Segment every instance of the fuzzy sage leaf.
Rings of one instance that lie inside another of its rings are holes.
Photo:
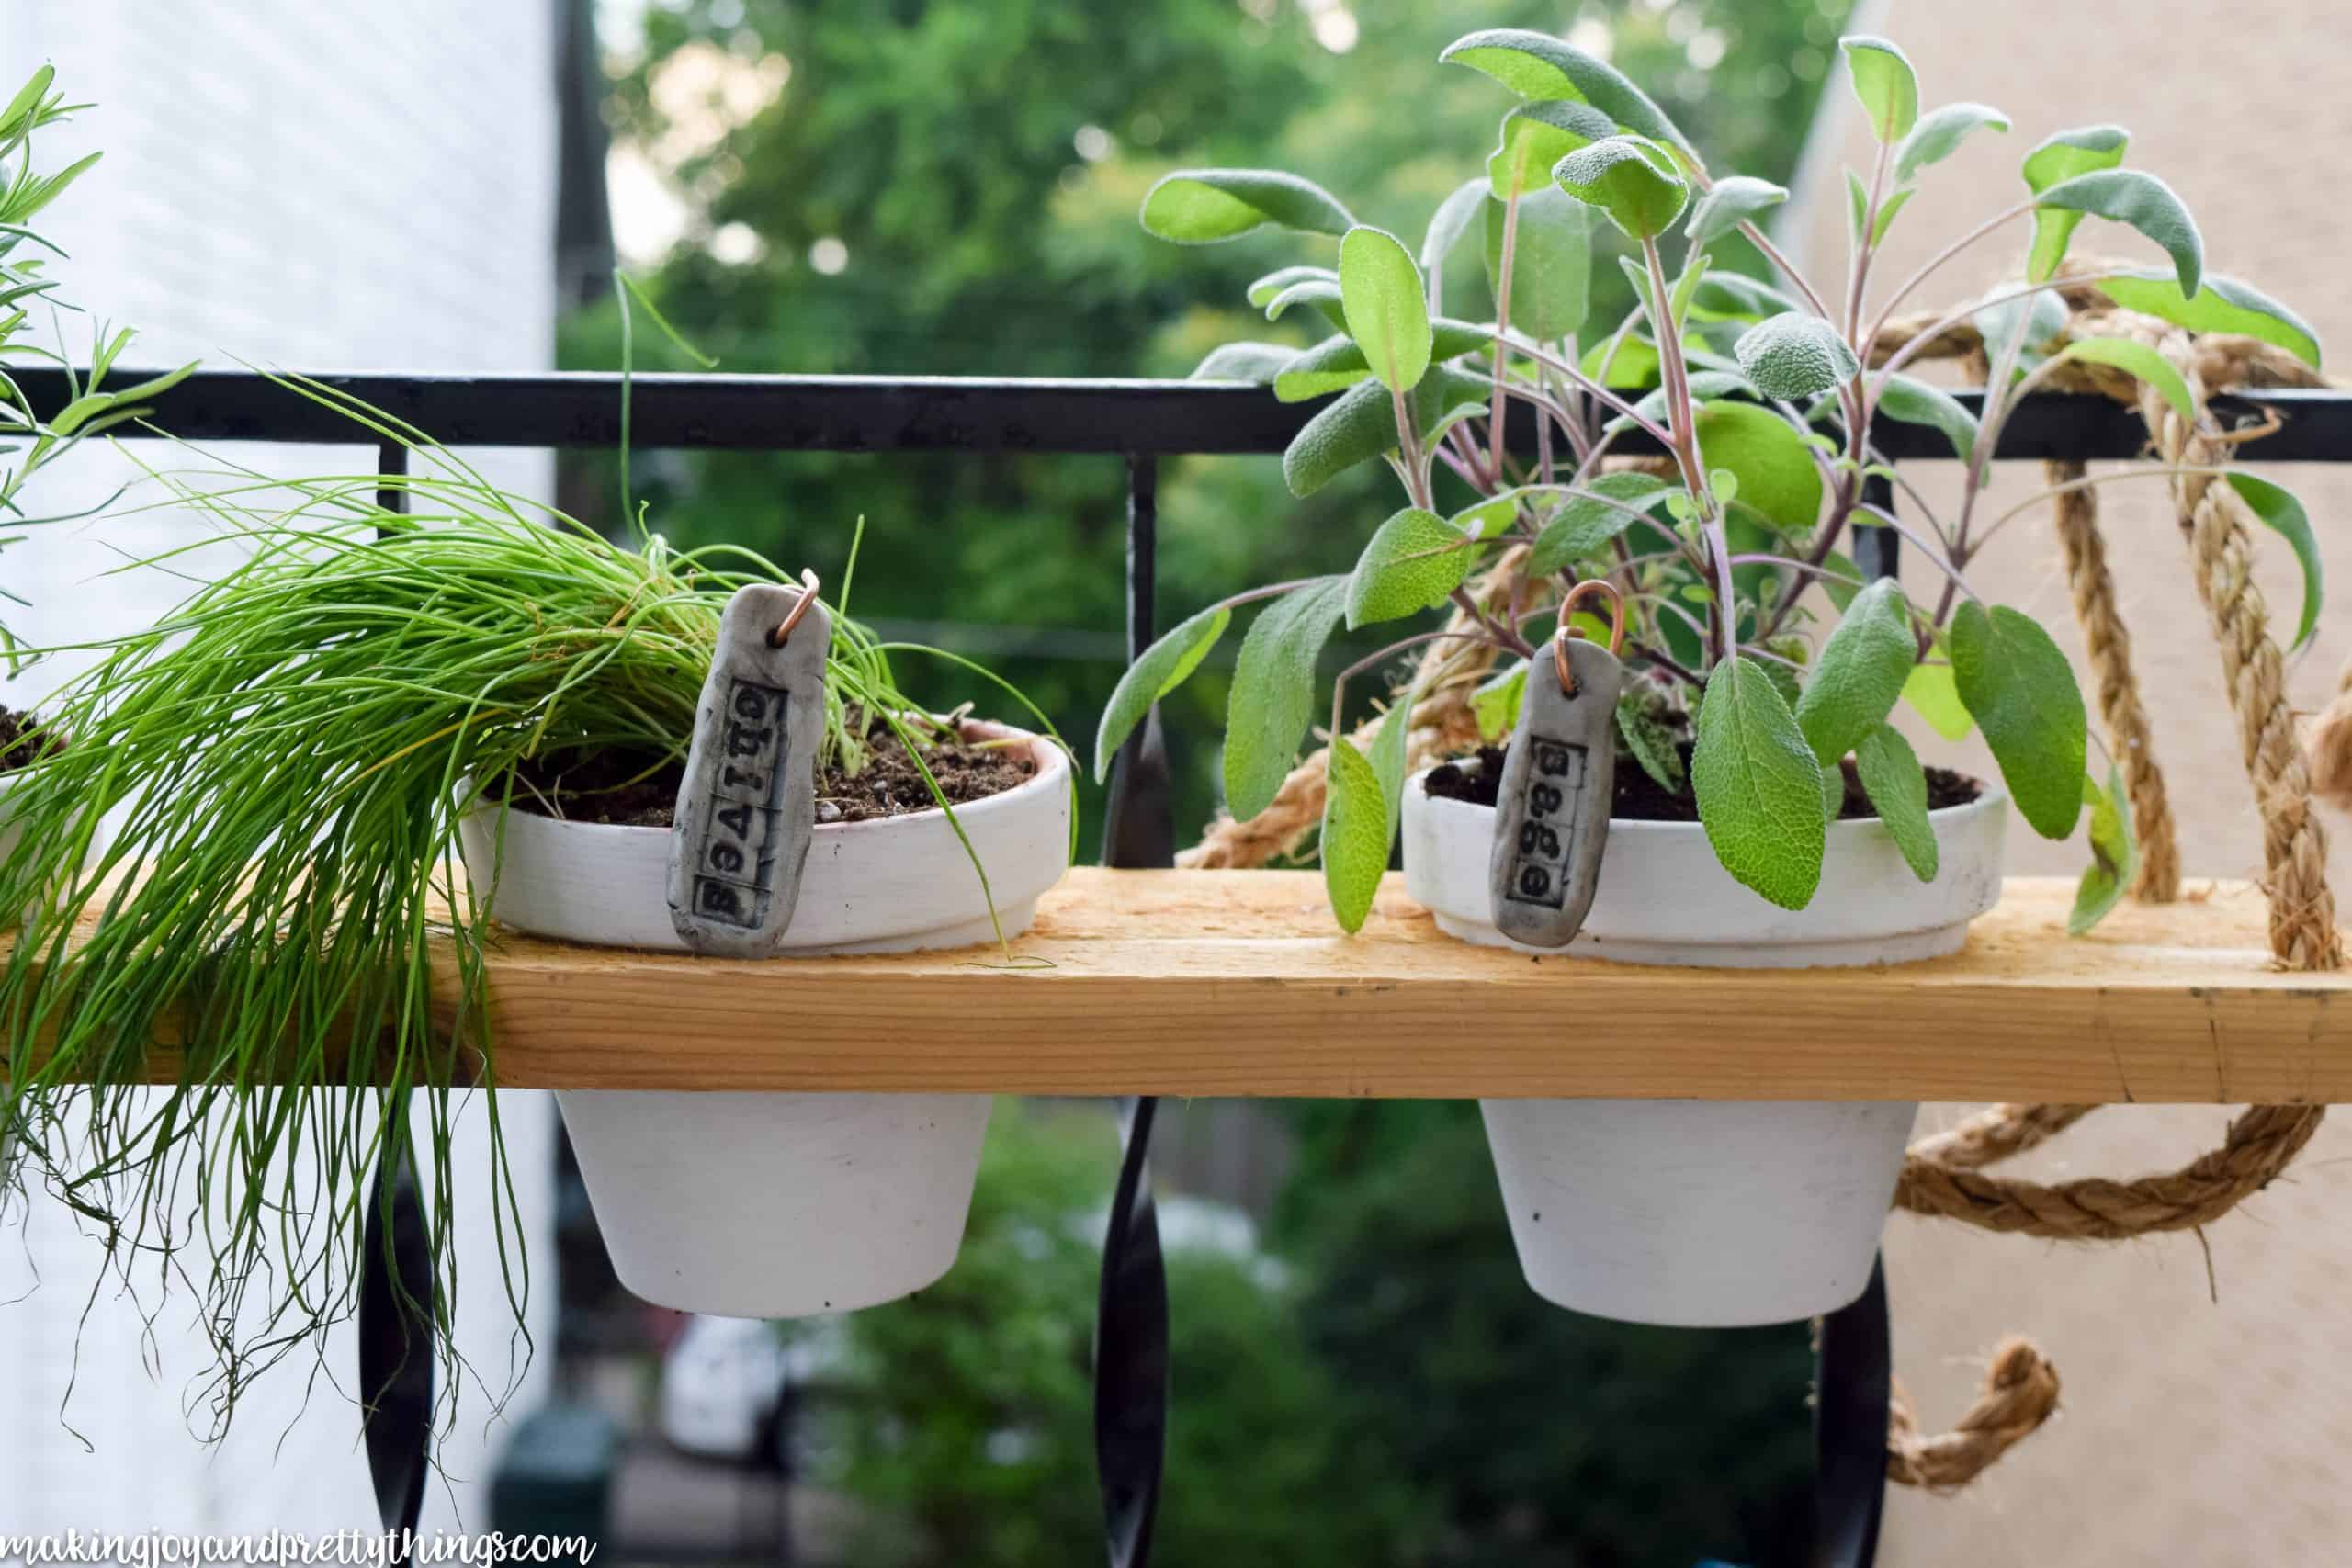
[[[1435,276],[1486,205],[1487,182],[1473,177],[1456,187],[1435,210],[1426,231],[1418,261],[1424,272]]]
[[[1344,333],[1332,336],[1309,349],[1288,352],[1285,362],[1272,378],[1276,398],[1283,402],[1296,402],[1345,390],[1369,378],[1372,373],[1360,347]]]
[[[1189,380],[1235,380],[1263,384],[1275,381],[1281,371],[1297,358],[1299,351],[1289,345],[1250,341],[1224,344],[1212,351],[1191,371]]]
[[[1949,664],[1916,663],[1905,679],[1903,697],[1940,736],[1951,742],[1963,739],[1973,728],[1975,721],[1959,696],[1952,669]]]
[[[1852,88],[1877,141],[1889,146],[1899,142],[1914,129],[1919,110],[1916,73],[1900,49],[1885,39],[1866,35],[1850,35],[1839,40],[1848,59]]]
[[[1349,580],[1346,599],[1346,622],[1349,628],[1400,618],[1442,604],[1465,576],[1474,556],[1469,535],[1429,511],[1408,506],[1387,518],[1367,545]]]
[[[1311,232],[1342,234],[1354,221],[1347,209],[1322,187],[1292,174],[1263,170],[1210,169],[1176,171],[1158,180],[1146,194],[1139,215],[1143,228],[1154,236],[1177,243],[1202,244],[1235,238],[1267,225]]]
[[[1856,593],[1823,647],[1795,708],[1796,720],[1817,761],[1832,768],[1883,721],[1900,696],[1914,662],[1916,648],[1909,608],[1899,582],[1882,577]]]
[[[1916,877],[1923,883],[1934,881],[1939,866],[1939,849],[1928,816],[1925,773],[1907,740],[1891,724],[1880,723],[1865,735],[1854,750],[1856,771],[1868,798]]]
[[[1741,368],[1768,398],[1794,401],[1806,400],[1851,380],[1860,371],[1860,361],[1851,347],[1829,322],[1811,313],[1792,311],[1772,317],[1744,332],[1735,345],[1735,355]]]
[[[1451,525],[1472,538],[1487,539],[1497,538],[1512,527],[1523,507],[1532,513],[1542,502],[1560,500],[1570,492],[1567,486],[1555,484],[1518,487],[1493,494],[1457,512],[1448,520]]]
[[[1359,931],[1367,917],[1387,863],[1390,829],[1378,776],[1372,763],[1347,736],[1334,736],[1328,752],[1325,801],[1320,837],[1320,859],[1329,903],[1340,927],[1351,935]]]
[[[2286,540],[2301,569],[2302,594],[2298,626],[2290,651],[2300,650],[2313,637],[2324,601],[2323,564],[2313,530],[2303,506],[2293,494],[2277,483],[2249,473],[2233,472],[2226,476],[2229,484],[2257,519]]]
[[[1544,186],[1519,198],[1509,317],[1510,328],[1538,341],[1555,341],[1576,333],[1583,326],[1589,310],[1591,231],[1589,209],[1558,189]],[[1507,215],[1503,206],[1489,201],[1486,210],[1484,255],[1490,288],[1499,290],[1502,244]]]
[[[1385,873],[1399,820],[1412,699],[1409,694],[1400,697],[1385,716],[1367,757],[1346,736],[1334,737],[1329,754],[1326,800],[1320,836],[1320,854],[1329,901],[1341,928],[1351,934],[1362,929]]]
[[[2184,204],[2165,182],[2143,171],[2116,169],[2076,175],[2037,193],[2037,211],[2054,211],[2097,216],[2129,225],[2165,251],[2173,262],[2181,293],[2192,296],[2199,289],[2203,263],[2202,238]],[[2053,276],[2065,250],[2063,242],[2047,256],[2038,243],[2032,258],[2034,282]]]
[[[1309,265],[1295,265],[1282,267],[1262,276],[1250,285],[1245,297],[1253,307],[1263,310],[1286,290],[1299,283],[1319,281],[1337,287],[1338,276],[1333,268]]]
[[[2156,390],[2180,420],[2190,423],[2195,417],[2195,402],[2184,375],[2154,347],[2129,338],[2092,337],[2072,341],[2053,357],[2116,367]]]
[[[1433,341],[1423,280],[1411,255],[1395,236],[1366,225],[1349,229],[1340,246],[1340,283],[1348,332],[1362,350],[1374,375],[1394,392],[1409,391],[1419,382],[1430,364]]]
[[[1588,102],[1621,128],[1690,152],[1690,142],[1659,107],[1628,78],[1605,62],[1554,37],[1523,29],[1496,28],[1466,34],[1441,52],[1440,62],[1462,64],[1481,72],[1527,99]]]
[[[1358,463],[1373,460],[1399,445],[1391,395],[1380,382],[1369,378],[1351,387],[1314,416],[1285,450],[1283,461],[1284,478],[1294,495],[1304,498]],[[1475,378],[1442,368],[1425,377],[1408,399],[1425,434],[1459,412],[1476,413],[1483,409],[1484,384]]]
[[[2120,167],[2128,146],[2129,133],[2117,125],[2098,125],[2057,131],[2029,152],[2020,169],[2030,191],[2036,195],[2078,175]],[[2033,238],[2029,254],[2028,276],[2040,279],[2052,275],[2082,215],[2070,209],[2052,209],[2035,211]]]
[[[1334,576],[1313,580],[1279,599],[1260,615],[1244,638],[1229,696],[1223,767],[1227,808],[1238,820],[1248,820],[1268,807],[1295,761],[1299,740],[1313,713],[1315,667],[1323,647],[1344,611],[1348,578]]]
[[[1628,472],[1599,475],[1590,480],[1545,522],[1532,548],[1526,570],[1532,576],[1548,576],[1577,561],[1595,558],[1608,545],[1640,519],[1642,511],[1670,487],[1650,475]]]
[[[1371,377],[1371,369],[1359,344],[1342,333],[1304,351],[1283,350],[1287,359],[1272,379],[1278,400],[1295,402],[1343,390]],[[1493,328],[1440,318],[1432,320],[1432,360],[1450,359],[1483,347],[1493,340]]]
[[[2108,784],[2103,790],[2087,774],[2082,781],[2082,801],[2091,808],[2087,833],[2094,863],[2082,873],[2066,926],[2070,935],[2085,935],[2110,912],[2122,898],[2138,872],[2139,853],[2131,813],[2126,805],[2120,768],[2111,765]]]
[[[1678,173],[1669,155],[1655,143],[1638,137],[1621,135],[1592,143],[1562,158],[1552,171],[1554,183],[1573,198],[1600,209],[1619,230],[1636,241],[1653,240],[1671,227],[1687,204],[1690,186]]]
[[[1739,500],[1785,532],[1803,536],[1817,523],[1824,491],[1820,469],[1799,431],[1771,409],[1750,403],[1725,400],[1702,403],[1696,417],[1696,432],[1706,468],[1728,469],[1737,477]]]
[[[2221,275],[2204,274],[2200,287],[2193,295],[2184,294],[2176,275],[2147,270],[2099,281],[2093,286],[2122,308],[2154,316],[2199,333],[2233,333],[2249,336],[2288,350],[2314,369],[2322,367],[2321,345],[2313,329],[2294,311],[2245,283]]]
[[[1953,154],[1967,138],[1982,128],[2007,133],[2012,123],[2003,112],[1980,103],[1962,102],[1946,105],[1922,115],[1897,148],[1894,163],[1894,179],[1898,186],[1907,184],[1919,171]]]
[[[1732,231],[1761,212],[1785,202],[1790,195],[1787,188],[1753,176],[1733,175],[1719,181],[1701,197],[1683,232],[1693,246],[1704,246]]]
[[[1965,461],[1973,452],[1980,425],[1974,416],[1945,389],[1900,373],[1888,377],[1877,411],[1896,421],[1932,427],[1942,433],[1951,443],[1956,457]]]
[[[1262,309],[1268,321],[1276,321],[1295,306],[1311,305],[1334,327],[1343,332],[1347,330],[1342,292],[1335,275],[1329,276],[1309,276],[1290,283],[1268,299]]]
[[[1524,103],[1510,109],[1501,123],[1498,146],[1487,161],[1487,187],[1496,201],[1504,202],[1548,184],[1549,172],[1566,154],[1617,133],[1617,127],[1607,116],[1581,102],[1563,99]]]
[[[1113,692],[1099,724],[1095,748],[1094,780],[1099,784],[1105,778],[1117,750],[1152,705],[1180,687],[1199,666],[1222,636],[1231,619],[1231,608],[1219,604],[1193,615],[1154,642],[1125,672]]]
[[[1951,623],[1949,637],[1956,691],[1982,730],[2019,812],[2039,835],[2055,840],[2070,835],[2081,812],[2080,788],[2087,743],[2086,710],[2071,666],[2047,633],[2023,613],[2003,605],[1989,610],[1973,601],[1961,604]]]
[[[1761,664],[1741,654],[1719,662],[1710,675],[1696,719],[1691,778],[1703,827],[1720,864],[1736,879],[1780,907],[1798,910],[1808,906],[1818,886],[1826,843],[1826,822],[1822,806],[1822,770],[1784,699]]]

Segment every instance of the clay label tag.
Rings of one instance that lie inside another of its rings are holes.
[[[1565,643],[1565,656],[1577,685],[1573,694],[1563,690],[1549,652],[1539,652],[1528,671],[1520,719],[1505,756],[1497,807],[1496,834],[1489,870],[1492,919],[1500,932],[1529,946],[1565,947],[1580,928],[1596,890],[1613,791],[1616,705],[1623,680],[1622,665],[1604,647],[1580,637]]]
[[[831,616],[821,604],[811,604],[781,648],[770,638],[802,597],[797,587],[755,583],[738,590],[728,604],[702,692],[671,835],[667,895],[675,931],[695,952],[751,958],[774,953],[792,918],[814,826],[814,758],[822,731],[822,667],[830,644]]]

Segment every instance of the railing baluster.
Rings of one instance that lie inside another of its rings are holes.
[[[1105,864],[1125,868],[1165,867],[1173,864],[1174,835],[1170,779],[1162,728],[1156,705],[1123,746],[1114,764],[1107,803],[1103,857]],[[1129,488],[1127,525],[1127,630],[1130,660],[1139,657],[1155,637],[1157,499],[1157,459],[1148,455],[1128,457]]]
[[[1897,576],[1898,570],[1900,536],[1894,529],[1882,525],[1864,525],[1859,517],[1853,535],[1854,558],[1864,579]],[[1860,498],[1866,503],[1879,508],[1891,516],[1894,514],[1894,495],[1892,482],[1882,474],[1865,477]]]
[[[411,1144],[403,1128],[396,1142],[388,1134],[379,1156],[363,1236],[357,1329],[364,1444],[381,1524],[387,1532],[413,1532],[418,1523],[428,1469],[434,1393],[434,1273]],[[402,1538],[390,1560],[396,1564],[407,1562]]]
[[[1815,1562],[1817,1568],[1871,1568],[1877,1551],[1886,1485],[1886,1444],[1891,1383],[1891,1328],[1882,1258],[1874,1263],[1869,1284],[1859,1300],[1823,1319],[1817,1356],[1815,1427],[1816,1460]]]
[[[379,443],[378,450],[379,479],[404,480],[409,474],[409,448],[397,441],[387,440]],[[384,511],[401,513],[406,512],[407,488],[401,483],[379,484],[377,493],[378,506]],[[386,531],[379,527],[379,537]]]
[[[413,1532],[418,1524],[429,1463],[434,1390],[435,1282],[427,1222],[418,1188],[413,1145],[402,1121],[398,1137],[386,1126],[362,1239],[357,1331],[364,1444],[381,1523],[386,1532]],[[408,448],[396,441],[384,441],[378,449],[379,477],[398,479],[408,473]],[[405,512],[406,487],[390,482],[378,489],[378,504],[387,512]],[[407,1562],[404,1533],[390,1560],[396,1564]]]
[[[1148,1155],[1158,1100],[1147,1096],[1132,1101],[1124,1119],[1125,1145],[1104,1248],[1095,1358],[1095,1432],[1110,1568],[1145,1568],[1149,1557],[1164,1464],[1168,1389],[1168,1301],[1165,1269],[1150,1189]]]
[[[1111,1568],[1144,1568],[1148,1562],[1164,1462],[1168,1383],[1168,1302],[1165,1269],[1150,1189],[1148,1156],[1158,1100],[1148,1096],[1132,1100],[1123,1115],[1124,1152],[1105,1236],[1095,1350],[1095,1439]],[[1105,863],[1129,869],[1173,864],[1172,802],[1163,737],[1156,707],[1124,746],[1115,764],[1106,812]],[[1156,585],[1157,462],[1150,455],[1128,457],[1127,624],[1130,657],[1139,656],[1154,638]]]

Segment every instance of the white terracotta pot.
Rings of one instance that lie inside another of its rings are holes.
[[[875,1305],[927,1286],[947,1271],[958,1250],[992,1100],[979,1095],[573,1090],[556,1092],[602,1232],[622,1283],[647,1301],[684,1310],[732,1316],[790,1317]],[[976,871],[944,812],[933,810],[895,818],[816,827],[785,948],[798,954],[914,951],[992,941],[996,930]],[[665,900],[668,829],[563,822],[518,810],[504,813],[503,851],[496,848],[501,814],[485,809],[460,824],[469,875],[486,885],[498,865],[491,911],[503,923],[540,935],[599,944],[682,951]],[[967,735],[1025,739],[1039,768],[1027,783],[956,811],[985,871],[1005,935],[1026,929],[1038,898],[1069,867],[1070,779],[1067,757],[1053,744],[1004,726],[973,723]]]
[[[1732,1326],[1796,1320],[1843,1307],[1865,1287],[1917,1107],[1913,1102],[1724,1102],[1602,1100],[1487,1100],[1481,1104],[1514,1237],[1527,1280],[1541,1296],[1572,1309],[1633,1321],[1683,1326]],[[1700,824],[1612,821],[1594,904],[1566,954],[1627,963],[1748,968],[1874,964],[1925,959],[1958,950],[1971,920],[1998,901],[2007,814],[2006,795],[1990,787],[1975,803],[1929,813],[1939,845],[1939,876],[1924,886],[1913,876],[1888,832],[1876,820],[1831,823],[1820,886],[1806,910],[1785,911],[1734,881],[1715,861]],[[1447,932],[1474,942],[1519,947],[1494,930],[1487,906],[1494,809],[1427,795],[1424,773],[1408,782],[1403,808],[1403,862],[1408,890]],[[1562,985],[1574,986],[1575,966],[1560,965]]]

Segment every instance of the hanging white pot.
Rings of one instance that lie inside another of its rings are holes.
[[[1732,1326],[1796,1320],[1843,1307],[1865,1288],[1917,1107],[1915,1102],[1728,1102],[1603,1100],[1484,1100],[1482,1109],[1521,1268],[1539,1295],[1571,1309],[1632,1321],[1682,1326]],[[1738,884],[1717,863],[1701,824],[1612,820],[1593,905],[1566,955],[1638,964],[1752,968],[1883,964],[1956,952],[1971,920],[1998,901],[2007,814],[2006,795],[1990,787],[1974,802],[1929,813],[1939,847],[1939,875],[1925,885],[1913,876],[1890,834],[1875,819],[1830,823],[1821,884],[1807,909],[1784,910]],[[1494,928],[1488,907],[1494,808],[1428,794],[1425,773],[1408,781],[1402,815],[1403,863],[1408,891],[1449,934],[1475,942],[1517,947]],[[1574,987],[1574,966],[1561,964],[1562,985]]]
[[[947,1270],[959,1247],[991,1102],[988,1095],[572,1090],[556,1092],[602,1232],[621,1282],[645,1300],[683,1310],[735,1316],[790,1317],[875,1305],[929,1285]],[[999,922],[1008,938],[1028,927],[1037,900],[1069,868],[1070,773],[1061,749],[1025,731],[976,721],[966,737],[1025,742],[1037,771],[1019,786],[956,808],[969,852],[943,811],[816,827],[784,952],[799,955],[902,952],[992,942]],[[665,899],[670,829],[567,822],[517,809],[501,813],[484,808],[460,824],[468,874],[485,886],[498,866],[491,911],[503,923],[536,934],[587,943],[684,951]],[[987,871],[988,896],[971,861]]]

